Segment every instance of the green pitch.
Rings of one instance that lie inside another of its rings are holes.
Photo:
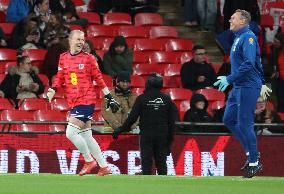
[[[101,177],[90,175],[82,177],[75,175],[35,174],[2,174],[0,177],[0,194],[113,194],[192,194],[273,194],[284,193],[284,177],[257,177],[250,179],[244,179],[240,177],[196,177],[174,176],[138,176],[116,175]]]

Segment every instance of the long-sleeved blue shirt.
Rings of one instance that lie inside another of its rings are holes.
[[[234,87],[246,87],[261,88],[262,84],[264,84],[263,70],[262,68],[260,55],[260,51],[256,36],[254,34],[249,28],[249,26],[246,26],[235,32],[235,37],[233,45],[230,52],[231,66],[231,75],[227,76],[227,80],[229,84],[233,84]]]

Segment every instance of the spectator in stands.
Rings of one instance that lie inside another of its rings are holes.
[[[93,44],[90,40],[86,40],[84,45],[83,47],[83,51],[90,53],[95,57],[100,69],[101,73],[105,74],[105,72],[103,66],[103,62],[101,58],[96,52],[94,48]]]
[[[39,48],[44,46],[40,43],[40,38],[41,36],[39,26],[39,18],[33,14],[31,14],[25,18],[16,25],[12,33],[9,41],[8,42],[8,46],[15,49],[22,48]]]
[[[0,28],[0,48],[3,47],[7,47],[7,44],[5,35],[1,27]]]
[[[76,8],[72,0],[51,0],[49,3],[51,11],[55,13],[61,13],[63,17],[65,23],[70,24],[76,24],[82,26],[84,29],[88,24],[88,20],[84,19],[80,19],[77,13]]]
[[[283,102],[284,96],[284,59],[283,61],[284,55],[284,32],[279,32],[275,37],[272,47],[271,51],[271,55],[269,58],[269,66],[271,70],[271,77],[273,81],[273,88],[275,88],[277,101],[277,111],[280,112],[284,112],[284,100]]]
[[[51,11],[49,7],[49,0],[38,0],[36,3],[36,5],[34,7],[33,13],[40,18],[40,22],[39,27],[42,37],[47,27],[50,17]]]
[[[197,45],[193,47],[193,59],[183,64],[181,70],[181,79],[183,88],[191,89],[192,90],[196,90],[208,87],[212,87],[213,84],[216,79],[216,74],[211,64],[207,63],[206,60],[205,55],[206,57],[206,51],[204,47],[200,45]]]
[[[127,71],[121,71],[118,75],[116,81],[116,86],[111,92],[111,94],[116,101],[120,104],[120,109],[116,113],[112,113],[110,110],[106,110],[104,107],[106,106],[106,100],[103,101],[102,106],[102,115],[105,121],[105,125],[104,132],[113,132],[113,129],[120,127],[124,122],[127,118],[133,106],[137,96],[133,94],[132,94],[130,86],[131,81],[130,77],[130,73]],[[136,129],[137,129],[138,121],[131,126],[131,130]]]
[[[268,124],[275,123],[280,123],[282,122],[278,114],[274,111],[267,107],[267,103],[263,98],[259,97],[257,101],[255,113],[255,123],[264,123]],[[256,127],[256,132],[259,134],[272,134],[272,132],[278,133],[280,132],[279,128],[278,131],[276,128],[264,127],[258,126],[260,127]]]
[[[18,61],[17,66],[10,67],[7,74],[4,79],[0,85],[0,96],[12,99],[15,103],[17,109],[17,103],[19,99],[28,98],[35,98],[39,95],[44,92],[44,86],[38,75],[37,75],[39,71],[36,67],[31,66],[31,62],[29,57],[27,56],[18,56]]]
[[[190,102],[190,109],[185,113],[184,118],[184,122],[212,122],[212,118],[211,117],[207,112],[208,102],[204,95],[200,94],[195,94],[191,97]],[[187,125],[186,127],[186,131],[193,132],[210,132],[209,127],[210,126],[189,126]]]
[[[197,0],[182,0],[182,4],[184,5],[184,13],[185,23],[183,23],[187,26],[196,26],[198,25],[197,20],[198,22],[197,4]]]
[[[11,0],[8,6],[7,10],[6,21],[10,23],[17,23],[19,22],[26,17],[29,13],[33,6],[33,0]]]
[[[214,33],[216,26],[217,7],[217,5],[216,0],[198,0],[197,3],[197,9],[199,17],[200,29],[202,31],[213,31]]]
[[[48,48],[54,44],[58,44],[62,39],[66,39],[68,36],[70,32],[70,29],[66,26],[63,23],[62,18],[60,13],[56,13],[58,14],[51,14],[50,17],[46,30],[44,34],[44,43],[46,46]]]
[[[125,39],[123,36],[116,36],[109,49],[107,53],[106,52],[103,59],[103,63],[104,69],[106,73],[107,74],[111,76],[115,79],[118,73],[122,71],[127,71],[131,73],[133,72],[133,66],[132,68],[133,58],[133,54],[132,50],[129,49]]]

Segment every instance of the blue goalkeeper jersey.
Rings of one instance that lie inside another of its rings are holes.
[[[245,26],[235,33],[235,38],[230,52],[231,68],[231,74],[227,77],[227,81],[235,87],[246,87],[261,88],[261,86],[264,82],[263,71],[261,63],[260,51],[256,36],[254,34],[249,28],[249,26]]]

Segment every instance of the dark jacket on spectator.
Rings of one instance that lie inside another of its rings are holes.
[[[133,54],[132,50],[129,49],[127,44],[126,43],[125,38],[121,36],[117,36],[114,40],[110,47],[108,52],[104,55],[103,60],[104,71],[109,75],[113,77],[114,78],[116,78],[117,74],[122,71],[127,71],[131,73],[132,75],[133,69],[132,65],[133,61]],[[116,47],[118,46],[121,45],[125,46],[125,48],[124,52],[120,54],[116,53],[115,48]]]
[[[212,120],[211,116],[207,113],[208,102],[206,98],[201,94],[194,94],[191,99],[190,102],[190,109],[185,113],[184,117],[184,121],[187,122],[211,122]],[[186,126],[186,130],[192,132],[210,132],[210,131],[207,126]],[[205,104],[204,109],[200,109],[196,108],[196,103],[198,102],[201,101],[205,102]]]
[[[5,98],[9,98],[15,101],[16,106],[17,108],[17,101],[18,103],[17,95],[18,97],[17,87],[19,84],[21,77],[17,72],[17,67],[13,67],[9,68],[9,71],[0,85],[0,90],[5,94]],[[37,92],[35,92],[33,93],[37,96],[43,93],[44,91],[44,86],[42,82],[38,76],[38,70],[36,67],[32,67],[32,68],[29,74],[33,81],[33,82],[38,84],[39,86],[39,88]]]
[[[212,87],[213,84],[216,79],[216,74],[211,64],[205,63],[196,63],[192,58],[192,60],[183,64],[181,70],[181,76],[182,84],[183,88],[191,89],[192,90],[196,90],[208,87]],[[198,75],[199,76],[205,76],[205,78],[206,78],[204,82],[197,82]]]

